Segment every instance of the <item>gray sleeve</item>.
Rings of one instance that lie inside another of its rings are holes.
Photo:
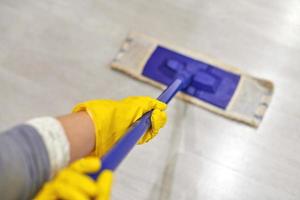
[[[43,183],[49,179],[50,171],[50,165],[47,150],[43,141],[36,129],[29,125],[20,125],[0,134],[0,196],[2,200],[28,199],[32,199],[43,184]]]

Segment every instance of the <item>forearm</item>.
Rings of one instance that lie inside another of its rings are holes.
[[[63,116],[56,118],[59,120],[63,127],[66,135],[68,139],[70,146],[70,160],[71,162],[78,159],[90,154],[93,150],[95,146],[95,135],[94,126],[92,121],[87,112],[81,111],[83,112],[74,113]]]
[[[78,159],[91,153],[95,145],[95,139],[93,125],[90,118],[86,112],[80,112],[55,118],[47,117],[37,118],[29,121],[22,125],[17,126],[0,134],[0,196],[6,199],[31,199],[43,184],[59,170],[74,160]]]

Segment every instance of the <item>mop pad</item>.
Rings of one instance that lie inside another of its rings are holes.
[[[183,68],[197,70],[192,82],[189,86],[176,95],[178,98],[228,118],[239,121],[254,127],[258,127],[270,103],[273,92],[273,83],[267,80],[254,77],[236,68],[222,63],[207,56],[179,48],[167,43],[162,42],[138,33],[130,33],[111,64],[112,68],[125,73],[137,79],[145,82],[162,89],[172,82],[174,74]]]

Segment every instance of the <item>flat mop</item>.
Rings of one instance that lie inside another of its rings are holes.
[[[175,95],[184,100],[231,119],[239,121],[254,127],[258,127],[263,118],[266,110],[270,103],[273,92],[273,85],[270,81],[254,77],[242,72],[236,68],[229,66],[203,55],[184,50],[137,33],[132,33],[126,39],[119,52],[112,63],[112,68],[123,72],[142,81],[149,83],[160,88],[166,88],[163,92],[157,99],[163,102],[168,103]],[[116,144],[102,159],[102,168],[99,172],[92,175],[95,179],[103,169],[108,169],[114,171],[141,137],[151,125],[151,112],[148,112],[132,125],[127,132]]]

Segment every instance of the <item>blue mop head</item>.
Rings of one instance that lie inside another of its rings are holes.
[[[141,34],[134,33],[129,35],[112,63],[112,68],[121,71],[142,81],[149,83],[162,89],[169,85],[172,81],[181,76],[183,80],[187,80],[181,90],[177,97],[218,114],[250,125],[256,127],[260,124],[266,111],[270,104],[273,93],[273,82],[252,76],[236,68],[222,63],[217,60],[201,54],[182,49],[170,44],[159,41]],[[191,79],[183,79],[188,75],[192,75]]]

